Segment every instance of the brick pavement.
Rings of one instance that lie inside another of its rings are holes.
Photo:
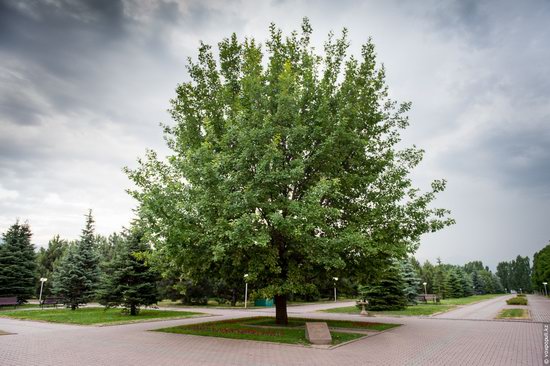
[[[528,295],[528,308],[530,312],[533,321],[550,323],[550,299],[539,295]]]
[[[197,318],[103,327],[85,327],[20,321],[0,318],[0,330],[17,331],[17,335],[0,336],[0,365],[136,365],[240,365],[254,366],[297,365],[446,365],[540,365],[542,360],[542,325],[537,323],[495,322],[480,322],[465,320],[406,318],[376,318],[376,321],[401,322],[404,326],[330,350],[315,349],[307,347],[153,332],[147,331],[163,327],[205,321]],[[207,309],[218,316],[207,318],[208,321],[255,315],[260,315],[258,311]],[[308,313],[311,317],[355,320],[366,319],[356,315],[317,313]]]

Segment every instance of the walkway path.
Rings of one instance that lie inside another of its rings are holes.
[[[512,295],[506,295],[465,306],[461,306],[456,309],[437,315],[433,316],[433,318],[445,319],[480,320],[491,320],[495,318],[500,311],[502,309],[507,306],[506,300],[514,296]]]
[[[255,315],[265,311],[247,310],[204,309],[217,315],[204,319],[195,318],[103,327],[87,327],[41,323],[0,318],[0,329],[19,334],[0,336],[0,365],[6,366],[19,365],[177,365],[195,366],[224,365],[270,366],[283,365],[347,365],[538,365],[542,363],[542,329],[539,323],[493,322],[477,322],[441,319],[437,321],[419,318],[374,318],[380,322],[398,322],[405,325],[331,350],[325,350],[299,346],[163,333],[148,331],[169,326]],[[307,313],[307,316],[337,319],[360,320],[365,318],[355,315],[324,313]],[[308,308],[295,307],[288,309],[305,316]],[[318,306],[308,305],[310,312]],[[338,303],[332,306],[346,306],[347,304]]]
[[[532,320],[538,322],[543,322],[550,323],[550,299],[539,295],[528,295],[528,308],[530,312]]]

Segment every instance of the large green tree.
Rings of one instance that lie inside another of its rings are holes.
[[[540,292],[545,294],[549,290],[548,283],[550,280],[550,243],[542,249],[534,254],[533,261],[532,275],[531,279],[532,283],[532,288],[537,290]],[[547,283],[546,287],[542,284],[545,282]]]
[[[0,296],[16,296],[20,302],[24,302],[34,295],[36,280],[36,258],[34,250],[34,246],[31,242],[32,233],[28,224],[16,222],[3,234],[0,246]]]
[[[114,254],[112,259],[106,266],[97,295],[97,298],[100,303],[108,307],[124,306],[129,311],[130,315],[137,315],[141,306],[146,306],[154,304],[158,301],[158,296],[157,283],[160,279],[159,273],[150,265],[148,258],[151,252],[151,247],[144,239],[143,231],[135,227],[124,233],[122,242],[119,240],[114,250]]]
[[[79,241],[75,243],[68,248],[55,269],[53,277],[53,292],[58,296],[64,299],[66,305],[71,307],[73,311],[81,304],[86,303],[93,299],[99,280],[99,262],[95,247],[94,232],[94,221],[90,210],[86,217],[86,222]]]
[[[172,154],[162,161],[152,150],[136,169],[126,171],[138,188],[130,193],[139,201],[139,213],[158,249],[188,278],[197,278],[217,270],[220,264],[242,268],[252,286],[267,296],[275,296],[277,323],[287,323],[286,300],[291,293],[309,293],[315,286],[312,280],[319,276],[329,278],[353,272],[363,284],[377,276],[378,262],[403,257],[417,249],[421,234],[438,230],[451,223],[447,210],[432,208],[430,204],[445,185],[443,180],[433,181],[431,191],[424,193],[413,187],[408,174],[422,159],[423,152],[415,147],[399,150],[400,131],[408,125],[407,114],[410,103],[399,104],[389,99],[384,68],[377,63],[374,44],[370,41],[362,47],[359,57],[348,57],[347,30],[337,40],[330,34],[321,56],[310,45],[311,27],[306,18],[300,34],[293,32],[287,38],[272,24],[270,36],[263,46],[253,39],[238,40],[235,34],[218,44],[217,60],[210,45],[200,44],[197,61],[189,60],[188,69],[190,80],[179,85],[170,112],[176,124],[165,127],[165,136]]]

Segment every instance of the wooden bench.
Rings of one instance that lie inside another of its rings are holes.
[[[40,304],[41,308],[42,308],[45,306],[53,306],[56,308],[58,304],[62,304],[62,300],[61,298],[53,297],[46,297]]]
[[[440,302],[440,300],[438,296],[434,294],[424,294],[426,295],[421,295],[417,296],[417,301],[424,302],[422,303],[426,303],[429,301],[436,303]]]
[[[0,297],[0,306],[14,306],[14,308],[16,308],[18,304],[18,302],[17,297]]]

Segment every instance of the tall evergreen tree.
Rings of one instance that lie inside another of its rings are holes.
[[[404,281],[401,270],[398,263],[390,263],[380,275],[380,276],[369,285],[359,287],[359,293],[362,298],[368,300],[368,309],[378,311],[391,310],[400,310],[406,307],[407,303],[407,298],[404,291],[405,288]]]
[[[81,235],[80,240],[69,248],[56,268],[53,278],[53,292],[64,299],[66,305],[70,306],[73,311],[81,304],[89,302],[93,299],[98,283],[100,274],[98,257],[96,252],[94,236],[94,222],[91,210],[86,216],[86,223]]]
[[[107,307],[122,306],[129,310],[130,315],[137,315],[140,307],[155,304],[158,300],[159,293],[157,289],[157,283],[160,279],[160,275],[155,268],[151,267],[147,260],[151,253],[151,247],[145,242],[143,232],[139,229],[134,227],[124,234],[124,239],[114,251],[114,256],[112,260],[106,267],[97,296],[99,302]]]
[[[36,257],[33,244],[31,242],[32,233],[27,223],[21,224],[17,222],[3,234],[2,241],[0,245],[0,296],[17,296],[19,302],[25,302],[34,295],[36,280]]]
[[[450,298],[459,298],[464,296],[464,293],[460,274],[456,268],[451,268],[448,273],[448,292],[447,296]]]
[[[401,262],[400,268],[402,277],[404,282],[404,286],[403,290],[404,294],[407,299],[408,304],[417,304],[417,299],[418,293],[420,286],[420,279],[410,260],[408,259]]]

